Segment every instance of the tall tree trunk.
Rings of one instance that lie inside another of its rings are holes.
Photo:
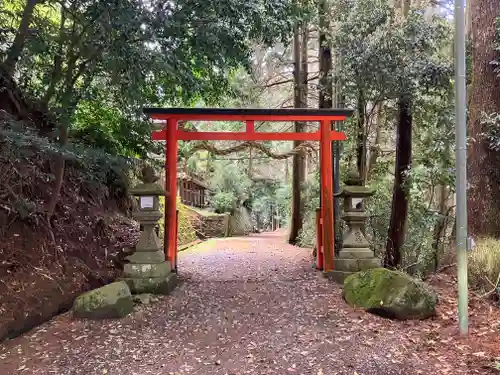
[[[339,74],[342,70],[343,58],[339,51],[332,51],[331,55],[335,78],[333,85],[332,105],[336,108],[344,108],[346,100],[343,92],[344,86]],[[341,191],[341,157],[344,145],[344,142],[340,141],[334,141],[333,153],[334,163],[333,167],[334,171],[334,190],[335,194],[339,194]],[[338,255],[343,246],[343,235],[341,221],[341,212],[340,199],[334,199],[334,221],[335,251],[335,255]],[[337,131],[343,131],[343,122],[338,122],[335,125]],[[347,160],[347,165],[350,165],[351,160]],[[328,13],[325,9],[326,16]]]
[[[384,107],[384,103],[377,104],[375,126],[375,138],[372,146],[370,150],[370,155],[367,168],[366,176],[367,182],[371,177],[381,151],[382,133],[382,129],[384,125],[385,118]]]
[[[402,0],[401,6],[403,17],[405,18],[408,16],[412,1],[410,0]]]
[[[303,160],[302,155],[297,154],[293,156],[292,163],[292,205],[291,220],[289,238],[289,243],[296,244],[303,224],[302,217],[301,187],[303,178]],[[294,33],[294,39],[293,43],[294,49],[294,108],[301,108],[303,103],[303,97],[302,93],[303,87],[303,80],[301,72],[302,68],[301,61],[301,30],[298,26]],[[303,132],[303,122],[295,122],[295,132]],[[294,141],[294,147],[297,147],[302,143],[299,141]]]
[[[442,241],[445,235],[446,228],[448,220],[447,219],[448,210],[447,206],[448,190],[446,186],[443,184],[438,187],[438,205],[439,217],[435,225],[433,232],[433,239],[432,243],[433,255],[433,272],[437,271],[439,266],[440,256],[442,248]]]
[[[61,100],[60,115],[58,119],[59,127],[59,145],[63,148],[67,145],[69,136],[69,127],[76,109],[75,92],[74,87],[73,74],[76,66],[74,59],[69,59],[70,63],[69,62],[65,76],[64,86],[64,90],[61,95]],[[58,155],[54,164],[54,168],[55,182],[51,197],[47,205],[47,216],[49,223],[55,211],[62,187],[64,178],[65,162],[65,158],[63,153]]]
[[[250,179],[253,177],[253,151],[252,147],[249,147],[249,151],[248,166],[248,170],[247,174]]]
[[[13,42],[7,53],[7,57],[3,64],[5,72],[12,77],[14,74],[18,60],[21,56],[24,44],[28,36],[29,30],[29,26],[31,22],[33,15],[34,9],[39,0],[28,0],[24,8],[23,15],[17,33]]]
[[[469,136],[474,140],[468,150],[468,178],[470,185],[468,193],[468,204],[469,230],[473,236],[489,236],[500,237],[500,153],[490,149],[487,141],[480,135],[489,131],[482,123],[482,113],[490,114],[496,112],[500,112],[500,80],[494,70],[494,66],[489,62],[499,59],[499,54],[493,48],[496,35],[496,20],[500,15],[500,2],[496,0],[472,0],[470,6],[472,49],[472,81],[469,126]]]
[[[366,156],[367,154],[366,149],[367,147],[365,122],[366,118],[366,102],[363,91],[361,89],[358,94],[357,109],[358,114],[357,127],[357,146],[356,159],[357,169],[360,177],[363,182],[363,186],[366,179]]]
[[[301,31],[301,67],[300,73],[301,87],[300,93],[301,101],[301,108],[307,108],[308,106],[308,52],[309,33],[307,24],[304,24]],[[305,128],[306,124],[302,124],[303,128],[302,131],[306,130]]]
[[[472,17],[471,10],[471,1],[473,1],[474,0],[469,0],[469,2],[466,6],[465,12],[466,24],[466,40],[470,40],[471,28],[471,20],[472,22],[471,15]]]
[[[389,268],[394,268],[400,265],[402,258],[401,253],[405,238],[405,232],[408,212],[409,200],[409,194],[405,184],[407,180],[407,174],[411,166],[412,130],[412,99],[410,94],[404,94],[399,97],[398,102],[398,113],[397,134],[396,151],[395,176],[392,200],[391,216],[385,255],[384,260],[384,267]]]
[[[332,108],[333,104],[333,87],[330,75],[332,67],[332,55],[330,46],[328,44],[326,34],[328,26],[326,19],[326,0],[321,0],[319,7],[319,51],[319,108]]]
[[[309,70],[309,61],[308,57],[309,35],[308,25],[306,24],[302,27],[301,44],[301,69],[300,73],[301,77],[301,108],[308,108],[308,86],[309,76],[308,78]],[[300,166],[301,185],[306,182],[307,174],[307,153],[304,149],[300,154]],[[301,223],[303,220],[304,204],[304,200],[301,198]],[[302,127],[301,131],[303,132],[307,131],[307,123],[302,123]]]
[[[56,86],[60,81],[62,77],[63,50],[64,42],[67,37],[65,32],[66,16],[66,10],[63,6],[61,9],[61,15],[59,32],[58,45],[57,51],[54,55],[53,63],[52,72],[49,78],[46,83],[47,89],[42,98],[41,102],[45,109],[49,107],[49,102],[56,92]]]
[[[412,148],[412,94],[408,92],[399,96],[398,101],[398,115],[396,149],[395,174],[392,199],[391,216],[389,227],[385,254],[383,263],[385,268],[396,268],[402,263],[402,249],[405,242],[409,203],[409,187],[406,185],[408,174],[411,168]],[[402,0],[401,9],[403,19],[407,18],[411,4],[411,0]]]

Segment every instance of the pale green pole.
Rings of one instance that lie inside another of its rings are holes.
[[[468,335],[468,297],[467,242],[467,198],[466,194],[467,178],[466,173],[467,153],[466,137],[467,131],[466,104],[466,72],[465,33],[465,0],[455,0],[455,60],[456,80],[455,84],[456,94],[455,104],[456,110],[456,245],[458,276],[458,310],[459,328],[462,335]]]

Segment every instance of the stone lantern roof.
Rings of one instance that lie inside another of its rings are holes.
[[[134,187],[129,190],[130,194],[138,196],[166,196],[168,195],[161,185],[160,185],[155,182],[159,179],[154,170],[151,166],[145,165],[142,169],[140,179],[142,183]]]
[[[340,192],[335,194],[335,197],[352,198],[366,198],[372,196],[375,192],[375,190],[371,188],[362,185],[362,182],[358,172],[355,170],[351,170],[347,175],[344,181],[345,185]]]

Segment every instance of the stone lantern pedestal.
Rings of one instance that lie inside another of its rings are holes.
[[[132,215],[141,224],[142,230],[134,253],[126,258],[129,262],[124,267],[123,275],[121,279],[127,283],[132,293],[137,294],[145,293],[160,294],[168,294],[175,287],[177,280],[177,274],[172,272],[170,262],[165,260],[164,247],[161,241],[156,234],[155,227],[162,216],[160,210],[159,197],[166,195],[165,190],[156,182],[158,178],[150,166],[147,166],[142,169],[141,183],[130,191],[132,195],[136,195],[139,199],[139,210]]]
[[[374,256],[374,252],[370,249],[370,245],[364,234],[365,230],[365,222],[368,215],[365,212],[363,200],[373,195],[375,191],[361,185],[361,181],[357,172],[350,172],[345,182],[345,186],[342,192],[336,196],[344,198],[344,211],[342,218],[346,223],[348,229],[344,235],[343,240],[343,246],[334,262],[334,270],[329,272],[328,276],[337,282],[342,283],[346,277],[352,274],[363,270],[380,267],[380,260]]]

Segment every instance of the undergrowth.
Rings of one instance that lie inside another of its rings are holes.
[[[180,197],[177,197],[177,208],[179,212],[178,225],[178,246],[185,245],[195,241],[197,238],[195,230],[191,222],[189,213],[189,209],[181,202]],[[160,238],[163,239],[164,237],[164,215],[162,215],[162,218],[158,221]],[[160,211],[164,214],[165,206],[165,201],[164,197],[160,197]]]
[[[468,259],[469,281],[472,288],[480,291],[490,296],[500,297],[500,240],[491,238],[478,239],[476,246],[470,251]]]
[[[131,178],[136,162],[131,159],[110,155],[98,149],[89,148],[75,142],[63,148],[43,137],[38,136],[34,130],[19,122],[9,121],[0,124],[0,172],[2,176],[0,183],[0,208],[7,213],[11,220],[29,221],[32,225],[44,212],[46,203],[49,199],[55,178],[53,174],[53,165],[55,158],[64,157],[66,161],[65,180],[72,183],[64,185],[61,194],[72,194],[83,197],[96,204],[101,204],[105,200],[110,199],[116,201],[123,211],[127,211],[131,208],[128,193]]]

